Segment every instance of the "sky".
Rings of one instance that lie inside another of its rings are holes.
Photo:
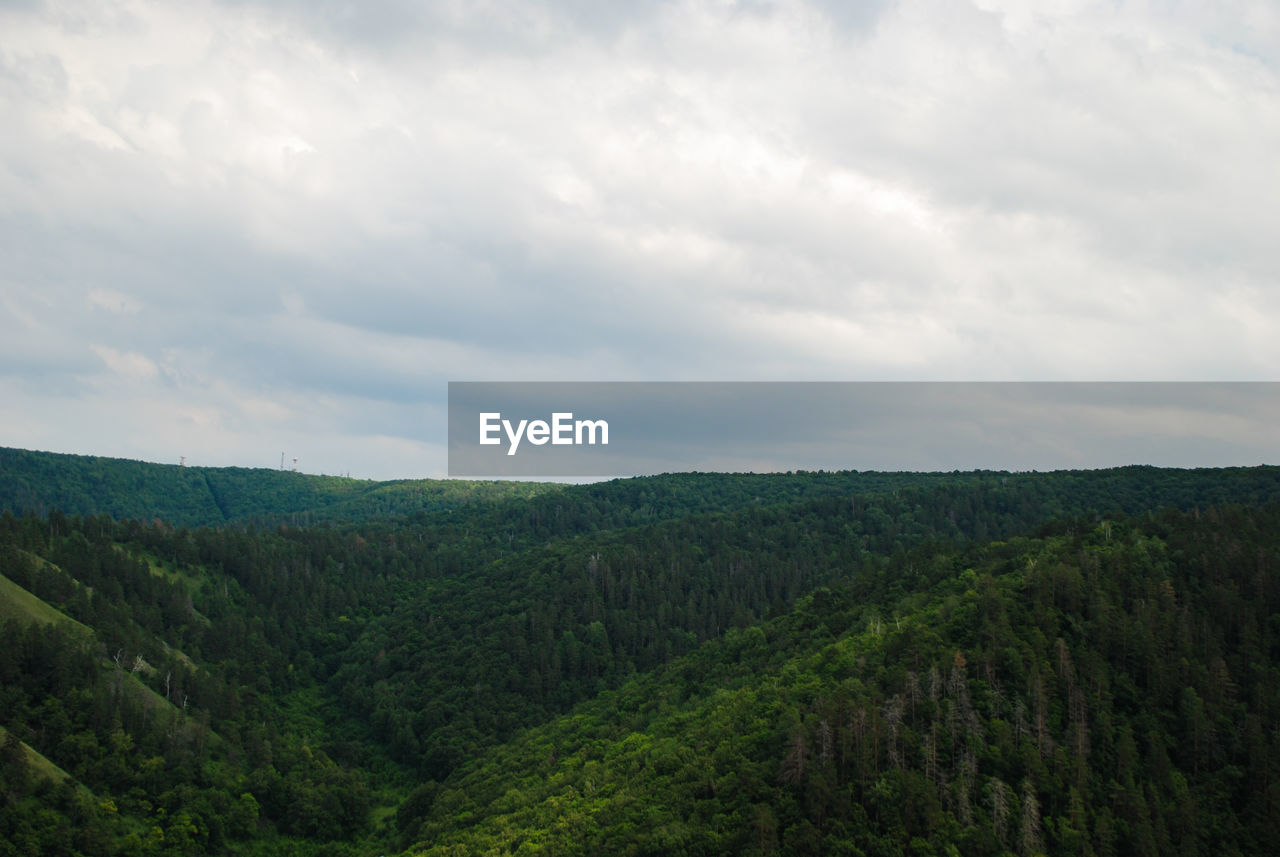
[[[0,445],[177,463],[274,467],[297,456],[300,470],[378,479],[444,475],[447,381],[1109,381],[1280,380],[1280,6],[1271,1],[903,0],[899,2],[428,2],[56,2],[0,1]]]

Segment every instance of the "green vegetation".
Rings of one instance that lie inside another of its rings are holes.
[[[203,480],[224,486],[215,527],[192,527],[205,496],[181,486],[197,470],[28,453],[7,459],[0,494],[27,497],[30,514],[0,514],[0,824],[0,854],[598,854],[1051,854],[1265,853],[1280,816],[1280,468],[1175,471],[1144,468],[1062,473],[674,475],[570,487],[438,483],[414,497],[404,483],[278,489],[307,476],[246,470]],[[91,513],[68,514],[48,504],[105,473]],[[142,502],[151,507],[139,517],[104,514]],[[130,466],[146,492],[119,487]]]
[[[1280,791],[1272,772],[1280,758],[1277,612],[1280,588],[1270,574],[1280,569],[1280,508],[1264,512],[1234,508],[1200,518],[1171,513],[1140,521],[1079,526],[1059,535],[956,549],[912,551],[903,562],[920,566],[928,583],[903,598],[893,596],[902,568],[887,560],[855,582],[806,595],[788,615],[706,644],[695,652],[503,745],[402,809],[401,826],[424,854],[818,854],[1168,854],[1268,853],[1280,814]]]
[[[91,633],[91,629],[78,622],[40,599],[0,574],[0,618],[15,620],[21,622],[50,624],[73,628],[82,633]]]
[[[116,519],[161,520],[176,526],[217,526],[234,522],[310,524],[328,520],[355,520],[453,508],[471,503],[530,496],[560,487],[549,483],[418,480],[380,482],[268,469],[193,467],[153,464],[130,460],[38,452],[0,447],[0,509],[43,516],[56,509],[66,514],[89,515],[106,514]]]
[[[7,750],[0,749],[0,754],[9,753],[2,757],[11,760],[15,770],[23,770],[29,779],[42,780],[57,785],[69,779],[69,775],[38,752],[16,738],[10,739],[7,730],[0,726],[0,748],[7,748]],[[24,754],[22,758],[10,758],[17,755],[14,750],[15,746],[20,748]]]

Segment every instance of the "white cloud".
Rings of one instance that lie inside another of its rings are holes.
[[[93,344],[89,347],[95,352],[111,372],[130,378],[142,380],[154,379],[159,373],[157,366],[148,358],[138,352],[122,352],[108,346]]]
[[[1280,369],[1274,272],[1280,269],[1272,224],[1280,220],[1278,18],[1273,4],[901,1],[845,18],[841,4],[667,2],[606,9],[576,3],[529,3],[514,17],[471,5],[191,3],[180,7],[141,1],[12,7],[0,11],[0,232],[3,371],[23,390],[3,406],[32,415],[0,425],[51,425],[81,403],[68,451],[97,452],[117,437],[161,432],[140,419],[101,419],[108,376],[122,414],[211,407],[221,418],[200,423],[199,441],[233,454],[257,428],[364,438],[372,450],[440,442],[397,410],[441,400],[447,378],[1274,378]],[[321,397],[362,406],[401,428],[351,427]],[[0,443],[30,443],[27,428]]]

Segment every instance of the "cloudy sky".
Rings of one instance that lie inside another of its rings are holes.
[[[417,2],[2,2],[0,21],[0,445],[202,464],[276,466],[283,450],[307,471],[384,478],[443,474],[447,380],[1272,380],[1280,378],[1280,9],[1273,1],[902,0],[898,2]]]

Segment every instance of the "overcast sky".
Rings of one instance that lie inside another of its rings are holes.
[[[447,380],[1276,380],[1280,374],[1280,7],[1274,1],[1128,2],[905,0],[901,2],[380,2],[0,2],[0,445],[211,465],[277,466],[282,450],[306,471],[385,478],[444,474]]]

